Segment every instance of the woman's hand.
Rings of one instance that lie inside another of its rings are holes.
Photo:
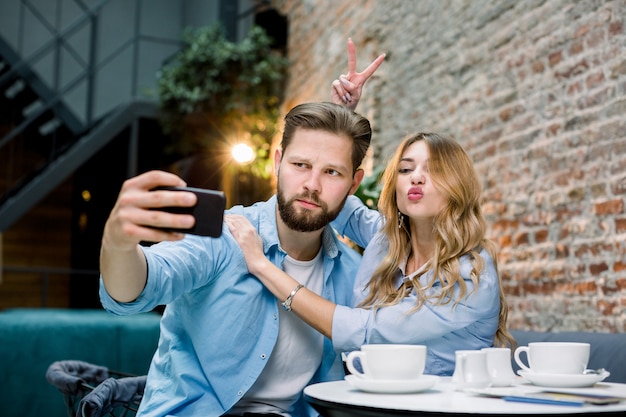
[[[331,101],[336,104],[342,104],[351,110],[355,110],[361,97],[363,87],[366,82],[382,63],[385,57],[384,53],[380,55],[362,72],[356,72],[356,53],[354,43],[350,37],[348,40],[348,74],[341,74],[339,78],[333,81],[331,89]]]
[[[242,250],[249,272],[255,274],[257,265],[258,267],[264,262],[268,261],[263,251],[263,242],[256,230],[244,215],[228,214],[224,216],[224,220],[230,231]]]
[[[280,301],[286,300],[290,292],[300,283],[280,269],[264,256],[263,243],[256,230],[245,216],[230,214],[224,215],[224,221],[235,239],[242,249],[249,272],[257,277],[270,292]],[[297,293],[292,302],[291,307],[294,312],[307,323],[325,336],[332,339],[332,324],[333,316],[336,305],[303,287]]]

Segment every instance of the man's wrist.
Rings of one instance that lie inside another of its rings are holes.
[[[287,311],[291,311],[291,305],[294,297],[298,291],[304,287],[304,285],[300,284],[298,284],[291,292],[285,301],[281,303],[282,307]]]

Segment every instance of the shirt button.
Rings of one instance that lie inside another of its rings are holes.
[[[241,390],[239,391],[238,391],[237,395],[240,396],[244,395],[243,394],[243,391]]]
[[[278,317],[276,313],[274,313],[273,317],[276,321],[277,317]]]
[[[260,357],[262,359],[266,359],[266,354],[261,354]]]

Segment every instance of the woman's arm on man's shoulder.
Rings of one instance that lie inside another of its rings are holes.
[[[330,225],[342,236],[347,237],[363,248],[365,248],[372,238],[379,230],[383,224],[383,217],[377,210],[371,209],[364,204],[358,197],[351,195],[347,199],[343,208],[337,218]]]

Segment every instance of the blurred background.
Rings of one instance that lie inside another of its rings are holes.
[[[367,85],[358,111],[370,118],[375,131],[372,150],[364,166],[372,178],[405,135],[415,131],[434,131],[454,136],[472,156],[483,182],[485,208],[492,238],[501,246],[500,269],[511,309],[509,322],[513,329],[625,331],[626,281],[626,37],[624,23],[626,1],[506,0],[421,0],[301,1],[203,0],[4,0],[0,5],[0,229],[1,260],[0,309],[16,307],[98,308],[97,287],[99,246],[103,225],[124,179],[149,169],[160,168],[177,172],[195,186],[225,190],[229,206],[264,199],[274,191],[268,163],[285,111],[303,101],[328,100],[331,81],[347,69],[346,42],[351,36],[356,44],[359,71],[383,51],[388,57]],[[238,163],[231,152],[235,145],[246,157]],[[370,182],[371,202],[375,205],[376,185]],[[251,29],[257,25],[270,40]],[[221,35],[214,29],[217,22],[224,29]]]
[[[192,186],[226,191],[229,206],[263,200],[272,194],[271,172],[267,164],[271,140],[275,136],[286,69],[287,20],[265,1],[135,0],[13,0],[0,4],[0,197],[0,266],[0,309],[23,307],[101,308],[97,295],[99,246],[103,227],[124,179],[151,169],[164,169],[180,174]]]

